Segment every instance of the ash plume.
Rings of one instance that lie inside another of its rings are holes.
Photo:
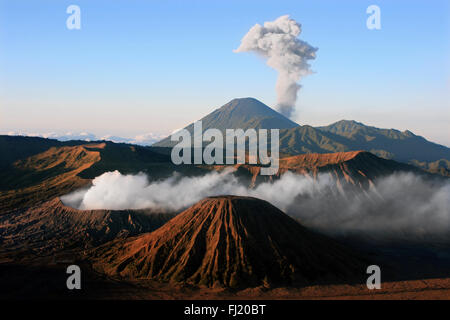
[[[317,49],[297,38],[301,33],[301,24],[292,19],[290,19],[288,15],[284,15],[271,22],[265,22],[263,26],[259,24],[255,24],[242,39],[239,47],[233,52],[253,52],[267,59],[267,65],[278,71],[278,77],[276,85],[278,111],[287,117],[291,117],[294,110],[298,91],[301,87],[298,83],[302,77],[312,73],[308,60],[315,59]]]

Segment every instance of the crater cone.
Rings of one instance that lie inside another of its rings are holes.
[[[95,253],[94,268],[110,275],[139,279],[154,279],[162,281],[177,282],[208,286],[241,287],[284,285],[300,285],[329,282],[346,282],[365,273],[367,264],[354,253],[332,240],[309,230],[266,201],[249,197],[227,196],[219,196],[204,199],[183,212],[153,232],[100,247]]]

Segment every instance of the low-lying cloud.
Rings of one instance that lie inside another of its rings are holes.
[[[418,237],[450,235],[450,182],[427,180],[420,176],[409,173],[396,174],[378,179],[369,189],[363,190],[353,186],[338,187],[333,177],[328,174],[320,174],[314,180],[310,177],[287,172],[278,181],[261,183],[256,188],[249,188],[236,177],[231,169],[220,172],[212,172],[203,176],[189,177],[176,174],[164,180],[151,181],[146,174],[123,175],[117,171],[105,173],[93,180],[93,184],[88,190],[81,190],[62,197],[63,203],[81,209],[140,209],[149,208],[179,211],[208,196],[223,195],[229,194],[256,197],[268,201],[309,227],[330,234],[344,235],[349,234],[361,234],[375,238],[381,235],[392,237]]]

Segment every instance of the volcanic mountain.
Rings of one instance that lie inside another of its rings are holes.
[[[215,127],[223,132],[227,129],[279,129],[280,143],[280,153],[285,156],[312,153],[328,153],[364,150],[383,158],[390,159],[412,164],[426,169],[430,167],[429,171],[441,173],[439,169],[444,168],[445,173],[449,173],[445,162],[450,160],[450,148],[429,141],[407,130],[403,132],[395,129],[382,129],[365,125],[356,121],[342,120],[327,126],[315,127],[307,125],[299,125],[285,117],[261,102],[253,98],[234,99],[201,119],[204,130]],[[171,141],[169,137],[153,144],[153,147],[172,147],[177,143]],[[185,128],[192,134],[193,130],[193,123]]]
[[[245,130],[250,128],[257,129],[288,129],[300,126],[256,99],[252,98],[240,98],[234,99],[214,111],[201,119],[203,130],[211,129],[220,129],[223,133],[227,129],[241,129]],[[155,147],[172,147],[177,143],[171,141],[169,137],[151,145]],[[191,124],[184,128],[192,134],[194,126]]]
[[[242,287],[307,284],[307,283],[345,281],[354,280],[365,273],[366,263],[355,254],[331,240],[310,231],[269,203],[255,198],[232,196],[219,196],[204,199],[171,220],[154,232],[125,240],[120,240],[103,245],[94,252],[94,268],[112,276],[120,276],[135,279],[151,279],[208,286]]]

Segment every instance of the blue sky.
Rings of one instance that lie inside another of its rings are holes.
[[[87,131],[100,135],[109,134],[129,136],[150,132],[168,133],[201,117],[235,97],[252,96],[273,107],[276,101],[275,84],[277,74],[260,59],[249,53],[233,53],[245,33],[256,23],[264,23],[286,14],[302,24],[303,31],[300,38],[319,48],[316,59],[311,64],[315,74],[303,79],[294,120],[301,124],[322,125],[343,119],[351,119],[380,127],[408,129],[429,139],[449,146],[450,100],[450,30],[448,1],[300,1],[233,1],[169,1],[28,0],[0,1],[0,132],[11,131],[46,132]],[[81,30],[67,30],[66,25],[66,9],[71,3],[81,7]],[[366,25],[366,8],[373,3],[381,8],[381,30],[367,30]]]

